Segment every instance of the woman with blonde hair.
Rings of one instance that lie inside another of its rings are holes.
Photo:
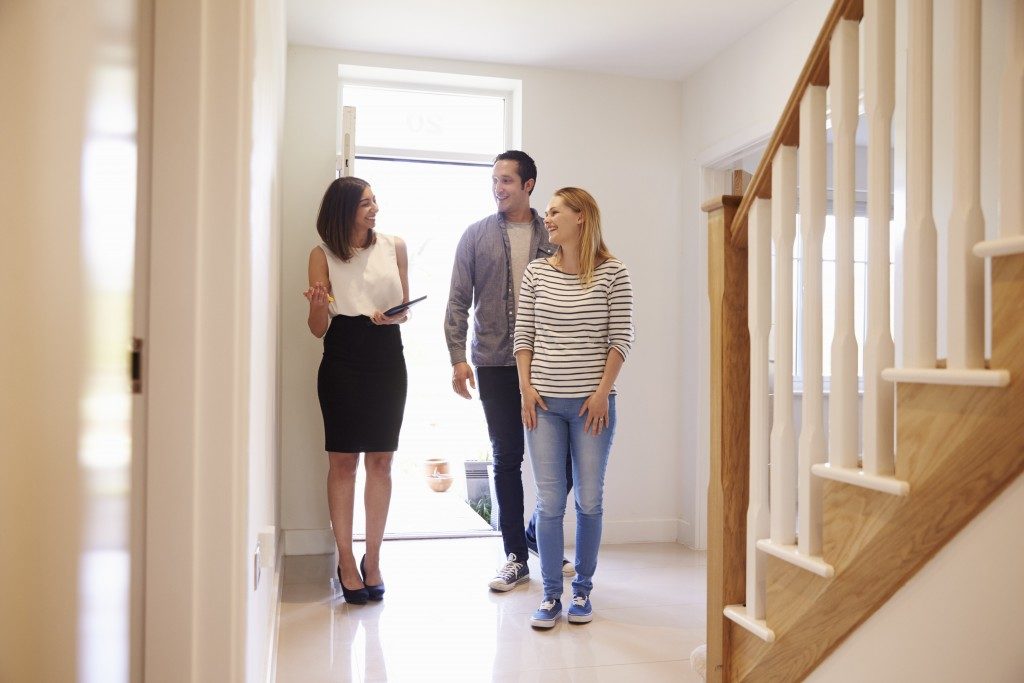
[[[551,243],[559,247],[553,256],[532,261],[527,267],[522,281],[514,343],[522,400],[522,417],[537,490],[537,534],[544,590],[543,602],[530,619],[535,628],[552,628],[561,614],[563,525],[566,502],[565,453],[570,449],[577,521],[575,561],[576,578],[572,582],[572,602],[567,611],[569,623],[585,623],[592,620],[591,594],[602,530],[604,478],[616,425],[616,393],[614,383],[633,343],[632,290],[629,274],[624,264],[612,255],[602,239],[600,213],[595,199],[586,191],[572,186],[557,190],[548,205],[545,221]]]

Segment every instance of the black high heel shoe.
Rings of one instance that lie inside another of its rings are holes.
[[[369,598],[369,594],[366,587],[355,589],[349,589],[344,586],[341,575],[340,566],[336,568],[338,579],[344,598],[347,603],[358,605],[362,605],[366,604]]]
[[[383,583],[375,585],[370,585],[366,583],[365,560],[365,553],[360,562],[360,573],[366,587],[366,591],[370,600],[379,601],[383,600],[385,590],[385,586]]]

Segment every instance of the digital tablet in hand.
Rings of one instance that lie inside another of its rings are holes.
[[[405,310],[414,304],[424,300],[428,297],[426,295],[393,307],[385,311],[383,315],[390,317],[395,315]]]

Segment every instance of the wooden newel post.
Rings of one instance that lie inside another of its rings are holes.
[[[708,262],[711,344],[710,409],[710,479],[708,495],[707,630],[707,681],[732,681],[728,657],[730,627],[723,612],[725,605],[743,603],[745,599],[746,513],[748,503],[750,355],[747,309],[747,263],[746,240],[741,238],[734,245],[734,232],[745,238],[745,231],[737,231],[732,222],[741,197],[723,196],[705,203],[702,208],[708,215]]]

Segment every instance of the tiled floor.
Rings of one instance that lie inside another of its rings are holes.
[[[538,559],[530,558],[531,582],[505,594],[490,592],[485,585],[501,561],[500,538],[476,538],[385,542],[383,565],[388,594],[382,603],[359,606],[345,604],[333,575],[333,556],[292,556],[285,559],[277,665],[278,683],[364,681],[503,681],[539,682],[700,681],[689,666],[689,653],[704,641],[706,554],[674,544],[611,545],[602,547],[592,600],[596,612],[592,624],[570,625],[563,618],[552,630],[540,631],[530,627],[527,619],[542,599]]]

